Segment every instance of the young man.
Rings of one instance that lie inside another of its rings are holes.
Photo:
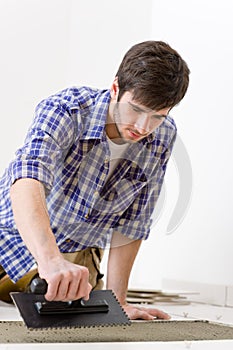
[[[137,308],[126,303],[126,296],[129,278],[134,261],[142,241],[148,237],[150,231],[151,217],[162,186],[165,170],[176,136],[176,129],[173,119],[168,115],[170,110],[182,100],[188,87],[189,79],[189,70],[185,62],[176,51],[167,44],[159,41],[146,41],[133,46],[125,55],[110,89],[102,90],[85,87],[73,87],[62,91],[44,100],[37,106],[35,117],[26,137],[24,145],[16,152],[16,156],[0,180],[0,299],[10,301],[8,293],[13,290],[24,290],[37,273],[48,282],[48,289],[45,296],[47,300],[74,300],[82,297],[87,299],[92,288],[102,288],[99,266],[105,248],[110,246],[106,288],[112,289],[131,319],[169,318],[167,314],[155,309]]]

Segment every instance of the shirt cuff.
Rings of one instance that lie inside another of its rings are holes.
[[[11,181],[12,185],[16,180],[23,178],[31,178],[39,181],[44,185],[45,189],[46,195],[51,191],[54,178],[53,176],[47,167],[46,167],[41,163],[36,160],[15,160],[10,166],[9,171],[11,174]]]
[[[127,223],[128,220],[122,220],[124,219],[121,220],[125,222],[123,223],[125,224],[114,227],[114,230],[129,238],[133,240],[137,240],[139,239],[146,240],[149,236],[150,230],[150,226],[146,224],[143,224],[142,221],[138,220],[134,220],[133,222]]]

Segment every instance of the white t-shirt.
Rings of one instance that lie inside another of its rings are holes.
[[[120,144],[114,143],[111,139],[107,137],[107,139],[109,146],[111,155],[110,156],[110,166],[108,175],[106,181],[106,183],[111,176],[121,159],[122,158],[123,158],[125,152],[129,146],[129,143]]]

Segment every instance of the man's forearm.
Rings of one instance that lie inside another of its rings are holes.
[[[49,257],[55,257],[60,254],[53,234],[50,227],[50,222],[46,206],[45,195],[43,185],[35,179],[20,179],[13,184],[10,191],[15,223],[26,245],[38,263],[46,264]]]
[[[112,246],[110,249],[108,261],[107,285],[107,289],[112,289],[116,295],[120,303],[124,305],[126,301],[126,296],[128,287],[128,283],[133,264],[141,244],[141,240],[130,240],[122,237],[122,241],[120,238],[121,235],[119,233],[115,233],[115,237],[113,237]]]

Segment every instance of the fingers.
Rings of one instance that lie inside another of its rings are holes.
[[[46,300],[51,301],[69,301],[76,300],[82,298],[89,300],[89,294],[92,288],[88,281],[89,279],[89,273],[87,267],[80,266],[72,271],[68,270],[67,272],[59,273],[50,278],[47,278],[48,287],[47,292],[45,295]]]
[[[154,320],[155,318],[160,319],[169,320],[171,317],[166,313],[160,310],[152,308],[137,307],[130,305],[123,306],[123,307],[125,311],[128,315],[131,320],[141,319],[142,320]]]
[[[88,284],[88,290],[87,294],[82,298],[85,300],[89,300],[89,295],[92,289],[92,286],[89,282]]]
[[[154,318],[168,320],[171,318],[170,315],[169,315],[161,310],[156,309],[152,308],[143,308],[141,309],[145,311],[143,312],[146,312],[150,314],[153,318],[154,320]]]
[[[131,311],[129,315],[131,320],[141,319],[144,320],[154,320],[154,317],[147,312],[143,310],[137,309],[136,308],[132,310]]]

